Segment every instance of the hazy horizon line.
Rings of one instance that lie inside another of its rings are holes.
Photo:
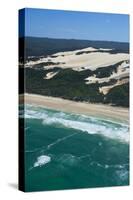
[[[28,37],[38,38],[43,39],[43,38],[52,39],[58,39],[71,40],[80,40],[93,41],[98,41],[103,42],[101,41],[106,42],[111,42],[124,43],[130,43],[130,41],[122,41],[108,40],[99,40],[95,39],[97,40],[92,39],[88,39],[74,38],[63,38],[59,37],[61,38],[56,37],[58,38],[53,38],[45,36],[46,37],[36,36],[19,36],[19,38]]]

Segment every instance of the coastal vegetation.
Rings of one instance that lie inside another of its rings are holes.
[[[129,85],[128,83],[120,85],[121,86],[116,86],[110,90],[108,94],[105,95],[99,92],[99,87],[110,85],[116,81],[112,79],[108,82],[101,83],[95,82],[97,83],[87,84],[85,83],[84,79],[90,76],[94,73],[90,70],[86,70],[78,72],[71,69],[62,69],[57,67],[52,70],[52,71],[57,72],[58,72],[56,76],[55,76],[51,79],[45,79],[46,74],[50,72],[51,72],[51,69],[47,69],[45,70],[40,67],[38,68],[22,68],[20,69],[20,73],[25,74],[25,78],[26,84],[25,92],[30,93],[44,95],[56,97],[60,97],[66,99],[83,102],[84,101],[94,103],[101,103],[110,104],[116,106],[121,106],[128,107],[129,105],[129,98],[128,94],[129,90]],[[24,91],[20,91],[20,93],[22,92]],[[25,70],[25,72],[22,71]],[[102,73],[104,72],[103,70]]]
[[[23,56],[23,52],[24,46],[25,44],[25,58],[26,60],[29,56],[33,56],[37,57],[51,55],[55,53],[66,51],[72,51],[74,50],[86,48],[90,46],[91,47],[100,49],[101,48],[105,48],[112,49],[112,51],[110,53],[114,54],[119,53],[129,53],[129,43],[120,42],[104,41],[98,41],[86,40],[68,39],[56,39],[46,38],[28,37],[20,37],[19,40],[19,57],[22,58]]]
[[[126,59],[121,61],[118,58],[118,62],[114,65],[113,62],[109,66],[101,65],[98,67],[91,68],[91,64],[84,67],[84,65],[78,66],[79,70],[75,67],[75,71],[69,62],[67,67],[67,62],[69,61],[69,57],[67,57],[67,51],[71,51],[78,50],[73,56],[72,60],[76,58],[82,57],[82,54],[86,54],[84,59],[92,59],[86,57],[87,53],[89,57],[89,55],[93,54],[93,50],[97,53],[101,53],[116,54],[125,53],[129,54],[129,43],[120,42],[102,41],[79,40],[71,39],[53,39],[49,38],[21,37],[19,40],[19,51],[20,71],[19,69],[20,77],[20,82],[23,83],[25,82],[25,89],[20,87],[20,93],[24,92],[43,95],[56,97],[60,97],[66,99],[84,102],[99,103],[110,104],[114,106],[121,106],[128,107],[129,105],[129,60]],[[103,90],[106,86],[110,89],[105,94]],[[92,46],[92,50],[84,49]],[[23,64],[28,64],[24,69]],[[66,60],[62,60],[63,56],[65,58],[66,55]],[[118,74],[121,69],[121,76]],[[122,83],[117,84],[119,80]],[[77,64],[81,60],[77,60]],[[123,65],[124,61],[124,67],[119,67]],[[25,55],[23,50],[25,49]],[[60,53],[60,55],[54,53]],[[59,55],[59,59],[57,59]]]

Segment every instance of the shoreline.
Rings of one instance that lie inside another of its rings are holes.
[[[114,107],[109,105],[99,104],[95,104],[83,102],[76,102],[69,100],[64,99],[55,97],[45,96],[33,94],[29,94],[25,93],[24,95],[20,95],[19,98],[19,102],[20,104],[24,102],[27,104],[42,106],[49,109],[52,109],[60,111],[67,112],[71,113],[88,115],[93,117],[102,118],[108,120],[112,120],[118,122],[123,122],[127,124],[129,124],[129,108],[119,107]]]

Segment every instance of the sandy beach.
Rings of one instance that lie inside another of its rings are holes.
[[[45,107],[45,108],[58,110],[61,111],[74,113],[79,114],[83,114],[91,116],[103,118],[109,120],[110,120],[127,123],[128,125],[129,121],[129,109],[127,108],[117,107],[113,107],[109,105],[95,104],[88,103],[84,102],[76,102],[59,98],[52,97],[46,96],[37,95],[33,94],[25,94],[24,96],[24,100],[26,104],[31,104]],[[20,103],[23,103],[23,95],[20,95]]]

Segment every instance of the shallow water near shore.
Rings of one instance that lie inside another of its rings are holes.
[[[28,191],[53,190],[64,189],[70,189],[96,187],[117,186],[129,185],[129,128],[127,124],[107,120],[79,114],[81,115],[57,111],[37,106],[27,105],[26,104],[24,116],[20,111],[20,118],[25,117],[25,190]]]

